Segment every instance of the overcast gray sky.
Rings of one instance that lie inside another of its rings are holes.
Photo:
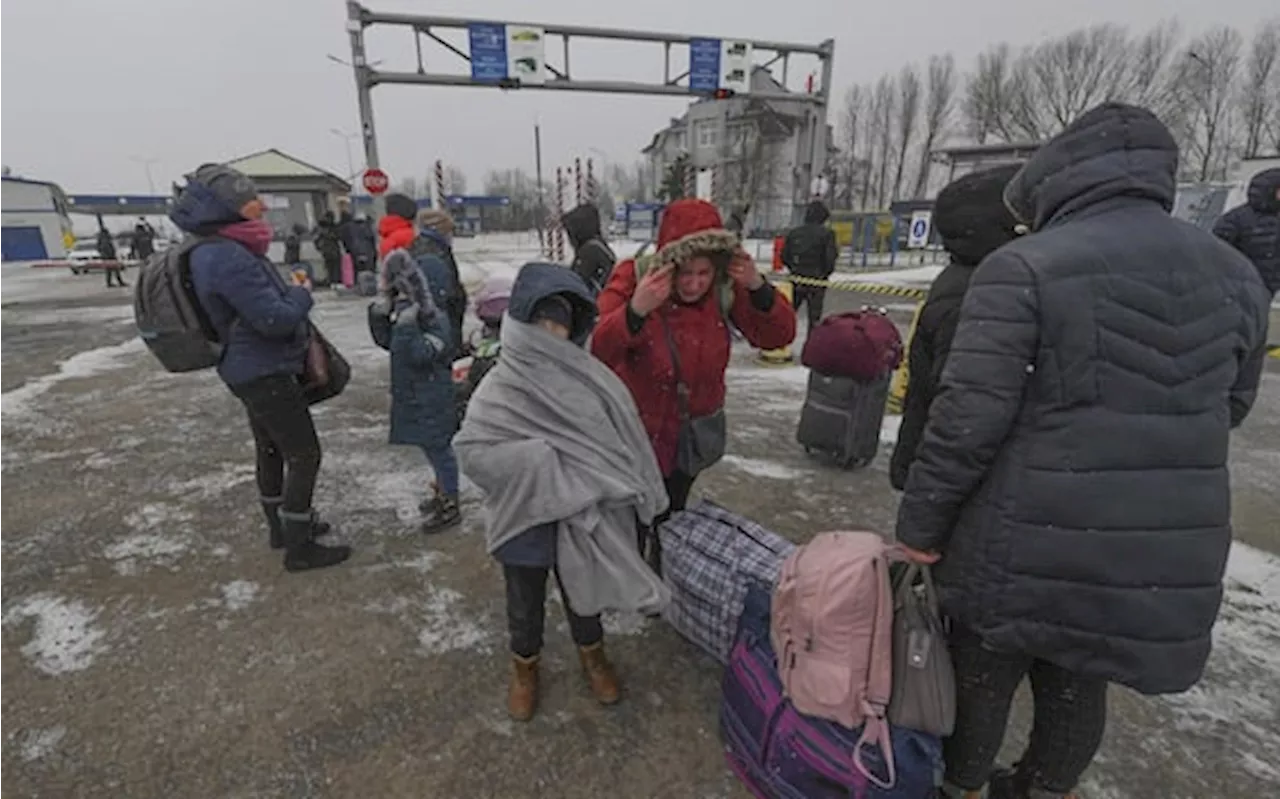
[[[329,0],[3,0],[0,141],[4,163],[23,176],[57,181],[69,192],[146,191],[143,159],[156,159],[152,169],[160,187],[199,164],[275,147],[336,172],[346,172],[345,142],[330,129],[358,129],[352,73],[325,58],[329,53],[349,58],[344,2]],[[538,0],[430,0],[368,0],[369,8],[540,23],[566,23],[813,43],[835,36],[835,91],[934,53],[951,51],[964,69],[989,42],[1005,40],[1021,46],[1090,23],[1109,21],[1140,29],[1174,16],[1191,32],[1218,23],[1234,25],[1247,36],[1264,17],[1275,14],[1276,0],[944,0],[862,3],[845,0]],[[629,165],[652,134],[686,104],[677,99],[535,91],[393,86],[374,89],[375,116],[383,165],[395,181],[408,173],[425,177],[436,157],[464,168],[476,193],[488,168],[532,167],[532,122],[542,120],[545,164],[552,167],[598,150]],[[661,48],[581,42],[571,54],[574,77],[661,80]],[[368,37],[371,59],[387,59],[386,68],[414,69],[412,36],[405,29],[374,29]],[[461,60],[432,45],[425,51],[430,71],[464,71]]]

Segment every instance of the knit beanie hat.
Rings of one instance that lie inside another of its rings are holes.
[[[404,194],[398,193],[394,193],[387,196],[385,202],[386,210],[388,215],[402,218],[409,221],[413,221],[418,211],[416,202],[411,198]]]
[[[991,252],[1015,238],[1017,221],[1004,202],[1003,195],[1005,187],[1020,168],[1015,164],[967,174],[942,188],[935,202],[934,223],[942,239],[944,247],[959,264],[976,265]]]
[[[533,324],[545,320],[557,323],[569,330],[573,330],[573,309],[569,299],[559,294],[552,294],[541,299],[535,304],[531,318]]]
[[[248,176],[226,165],[209,163],[201,166],[193,173],[187,176],[188,180],[198,183],[208,188],[220,202],[226,206],[228,210],[238,213],[246,204],[258,197],[256,186]]]

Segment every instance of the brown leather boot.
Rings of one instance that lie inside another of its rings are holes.
[[[508,711],[511,718],[517,721],[529,721],[536,711],[538,700],[538,671],[539,657],[524,658],[513,655],[508,698]]]
[[[579,648],[580,661],[592,694],[602,705],[613,705],[620,700],[620,688],[617,676],[603,649],[603,642]]]

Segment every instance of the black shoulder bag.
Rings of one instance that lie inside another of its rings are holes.
[[[680,423],[677,445],[676,469],[692,478],[720,461],[725,453],[727,437],[727,426],[723,406],[708,416],[692,417],[689,408],[689,388],[682,375],[681,363],[674,337],[664,314],[660,319],[670,352],[675,377],[677,402]]]

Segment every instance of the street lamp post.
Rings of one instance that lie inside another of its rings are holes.
[[[343,139],[345,144],[348,169],[348,179],[354,179],[356,172],[354,168],[354,160],[351,147],[351,144],[354,139],[359,138],[357,134],[347,133],[337,128],[331,128],[330,132],[336,136]]]
[[[150,194],[155,197],[156,190],[151,168],[152,165],[160,163],[159,159],[148,159],[139,157],[135,157],[130,160],[143,165],[148,184]]]

